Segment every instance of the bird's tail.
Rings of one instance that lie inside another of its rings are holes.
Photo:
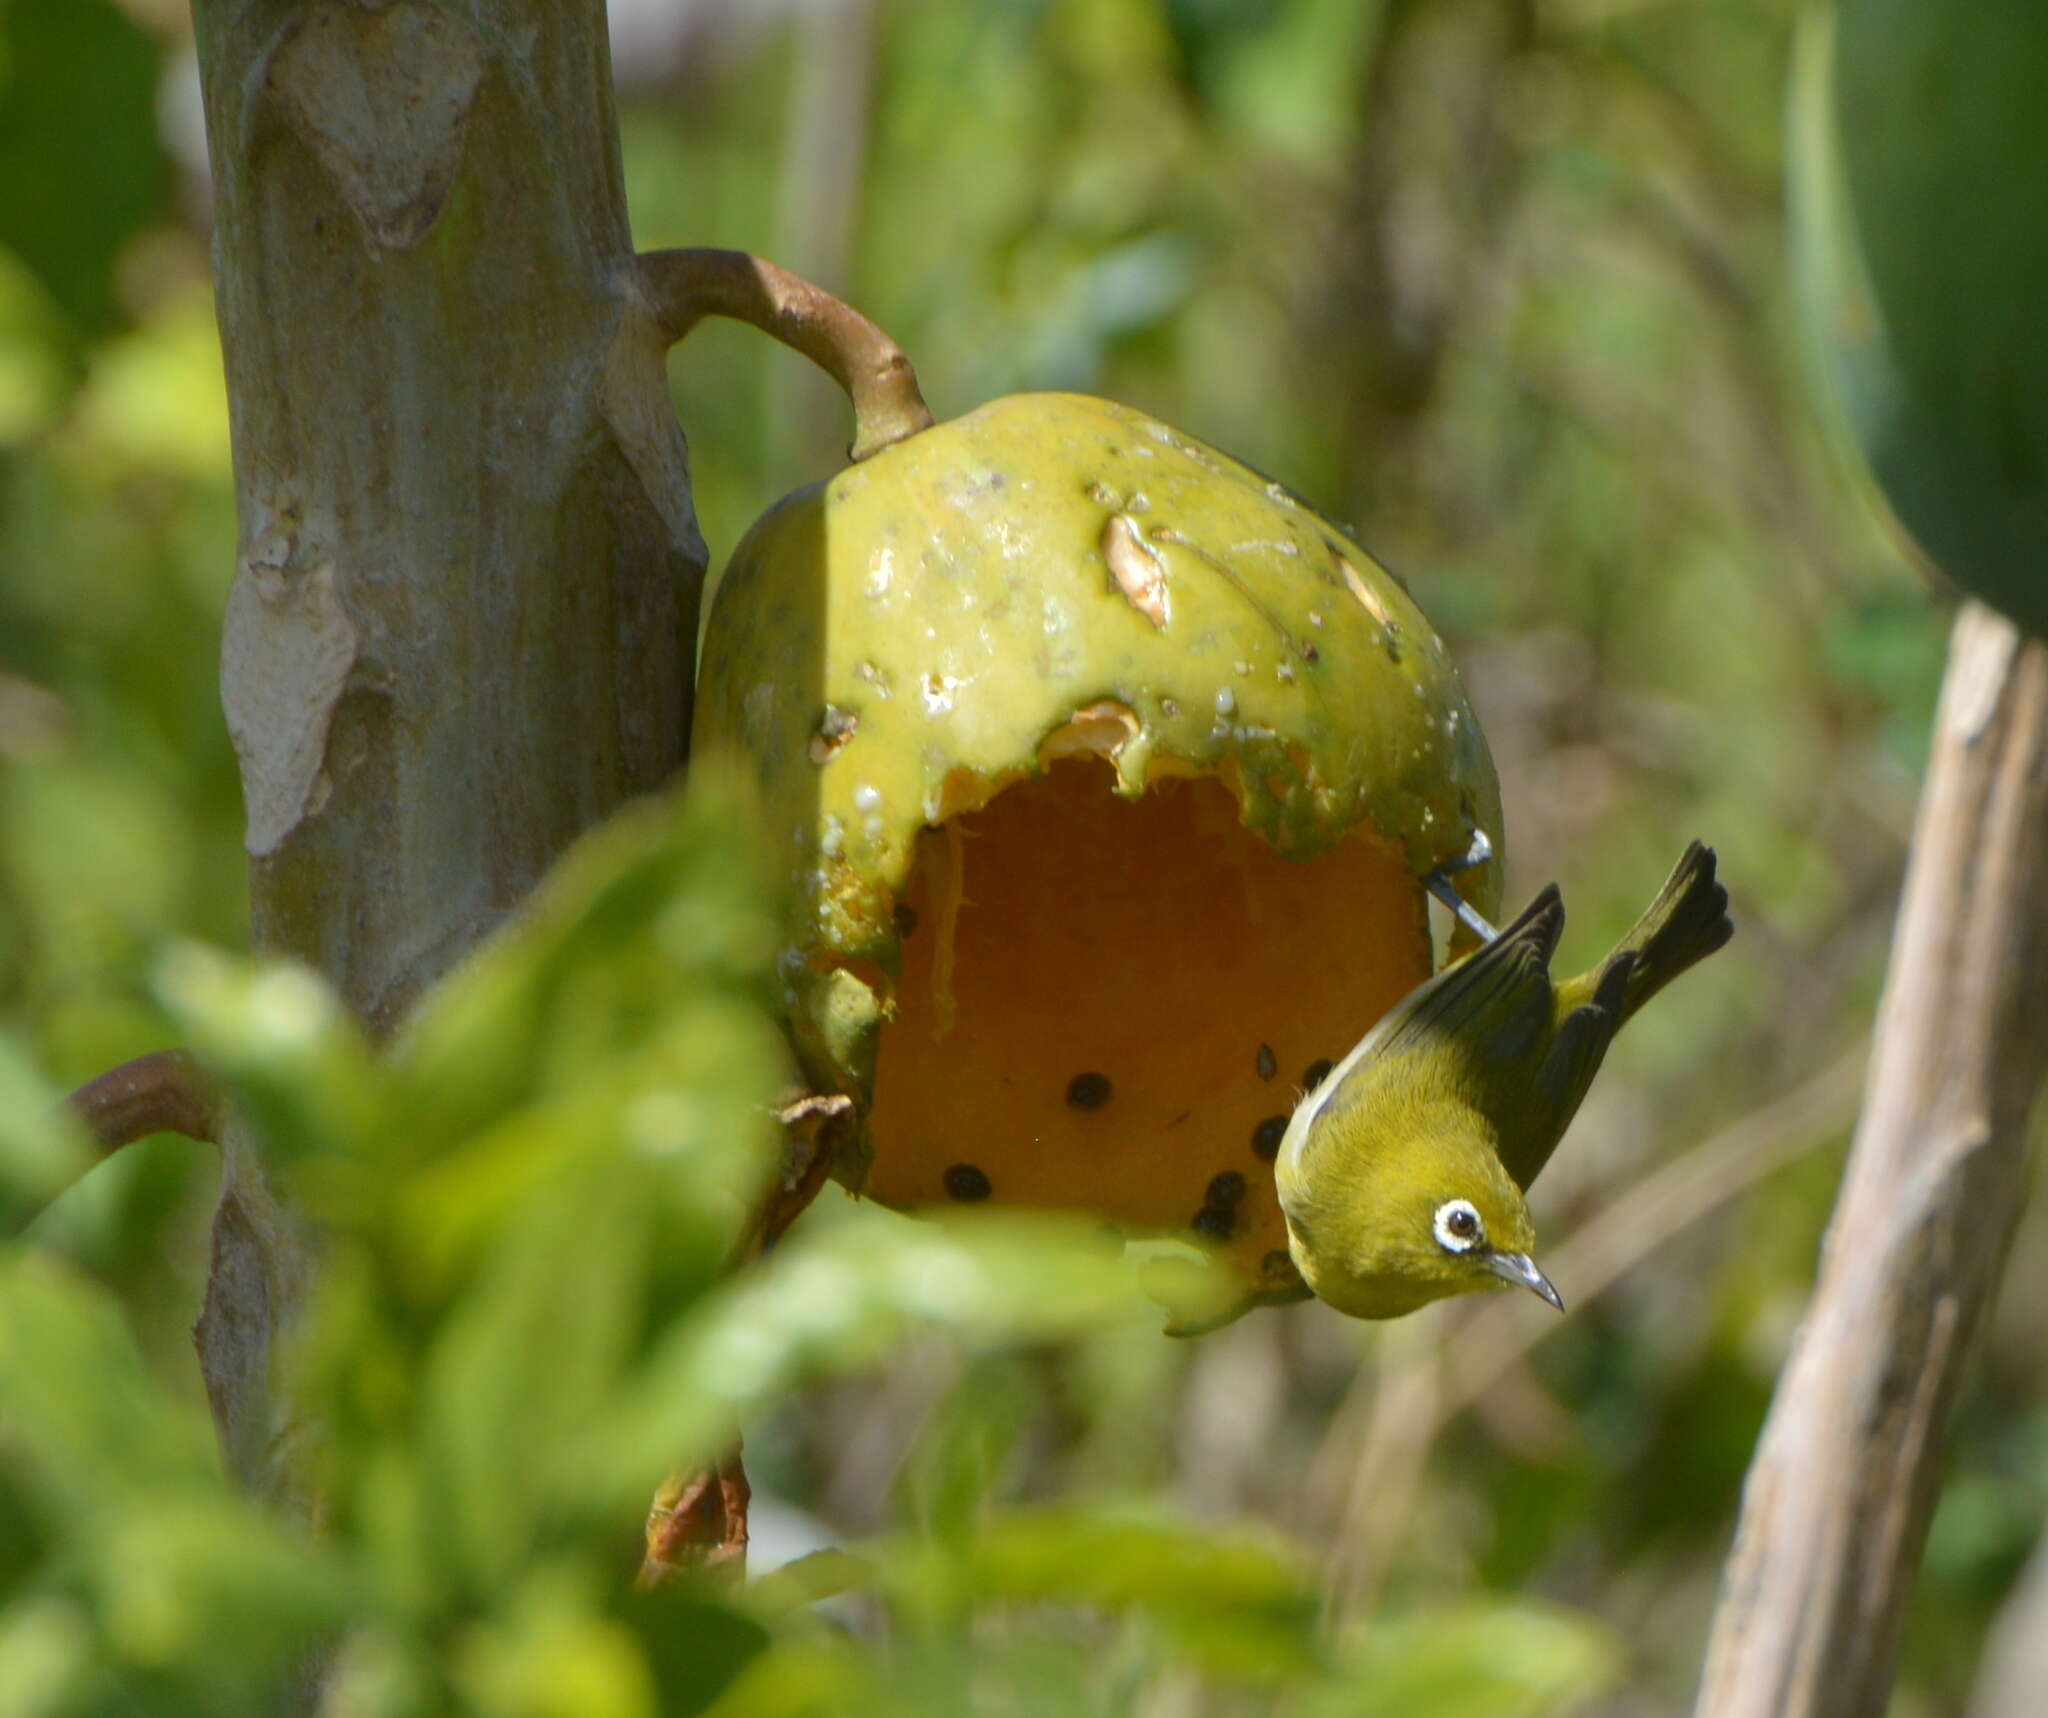
[[[1625,1021],[1678,975],[1723,946],[1733,934],[1726,890],[1716,879],[1716,857],[1712,849],[1693,841],[1654,901],[1603,965],[1594,989],[1609,996],[1618,988],[1620,1021]]]

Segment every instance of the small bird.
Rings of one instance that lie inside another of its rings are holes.
[[[1343,1313],[1364,1318],[1398,1317],[1438,1298],[1511,1284],[1529,1288],[1562,1312],[1562,1298],[1533,1260],[1534,1228],[1523,1195],[1562,1138],[1619,1028],[1669,981],[1728,942],[1733,930],[1712,850],[1694,841],[1641,920],[1594,971],[1555,985],[1548,970],[1566,917],[1557,885],[1548,886],[1488,944],[1411,991],[1300,1101],[1284,1134],[1275,1169],[1292,1258],[1313,1293]]]

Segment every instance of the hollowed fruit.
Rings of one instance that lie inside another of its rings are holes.
[[[865,1125],[838,1171],[852,1188],[900,1207],[994,1201],[1092,1212],[1122,1232],[1178,1234],[1230,1261],[1249,1300],[1295,1294],[1269,1168],[1284,1120],[1315,1062],[1338,1056],[1432,965],[1422,877],[1485,835],[1501,846],[1492,764],[1439,640],[1398,581],[1280,486],[1134,411],[1077,396],[1020,396],[915,435],[770,511],[742,544],[716,597],[703,651],[696,745],[746,753],[790,862],[792,905],[783,998],[797,1052],[815,1083],[854,1096]],[[1460,878],[1482,913],[1498,902],[1498,859]]]

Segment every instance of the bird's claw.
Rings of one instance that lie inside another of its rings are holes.
[[[1464,854],[1443,861],[1424,878],[1425,888],[1450,911],[1457,921],[1485,942],[1494,941],[1498,931],[1457,892],[1450,879],[1455,874],[1485,864],[1493,858],[1494,851],[1490,840],[1483,830],[1474,827],[1470,845]]]

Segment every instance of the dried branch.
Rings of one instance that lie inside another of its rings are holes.
[[[1973,603],[1956,624],[1864,1105],[1808,1314],[1781,1379],[1751,1471],[1703,1675],[1696,1718],[1859,1718],[1885,1709],[1894,1672],[1899,1626],[1936,1494],[1943,1426],[2020,1208],[2026,1122],[2048,1055],[2048,647]]]
[[[847,394],[855,412],[856,432],[849,456],[857,462],[933,424],[933,417],[922,396],[910,362],[896,342],[853,309],[816,286],[764,260],[742,252],[711,249],[684,249],[645,253],[638,260],[641,280],[666,341],[677,344],[707,315],[743,321],[797,351],[831,376]]]

